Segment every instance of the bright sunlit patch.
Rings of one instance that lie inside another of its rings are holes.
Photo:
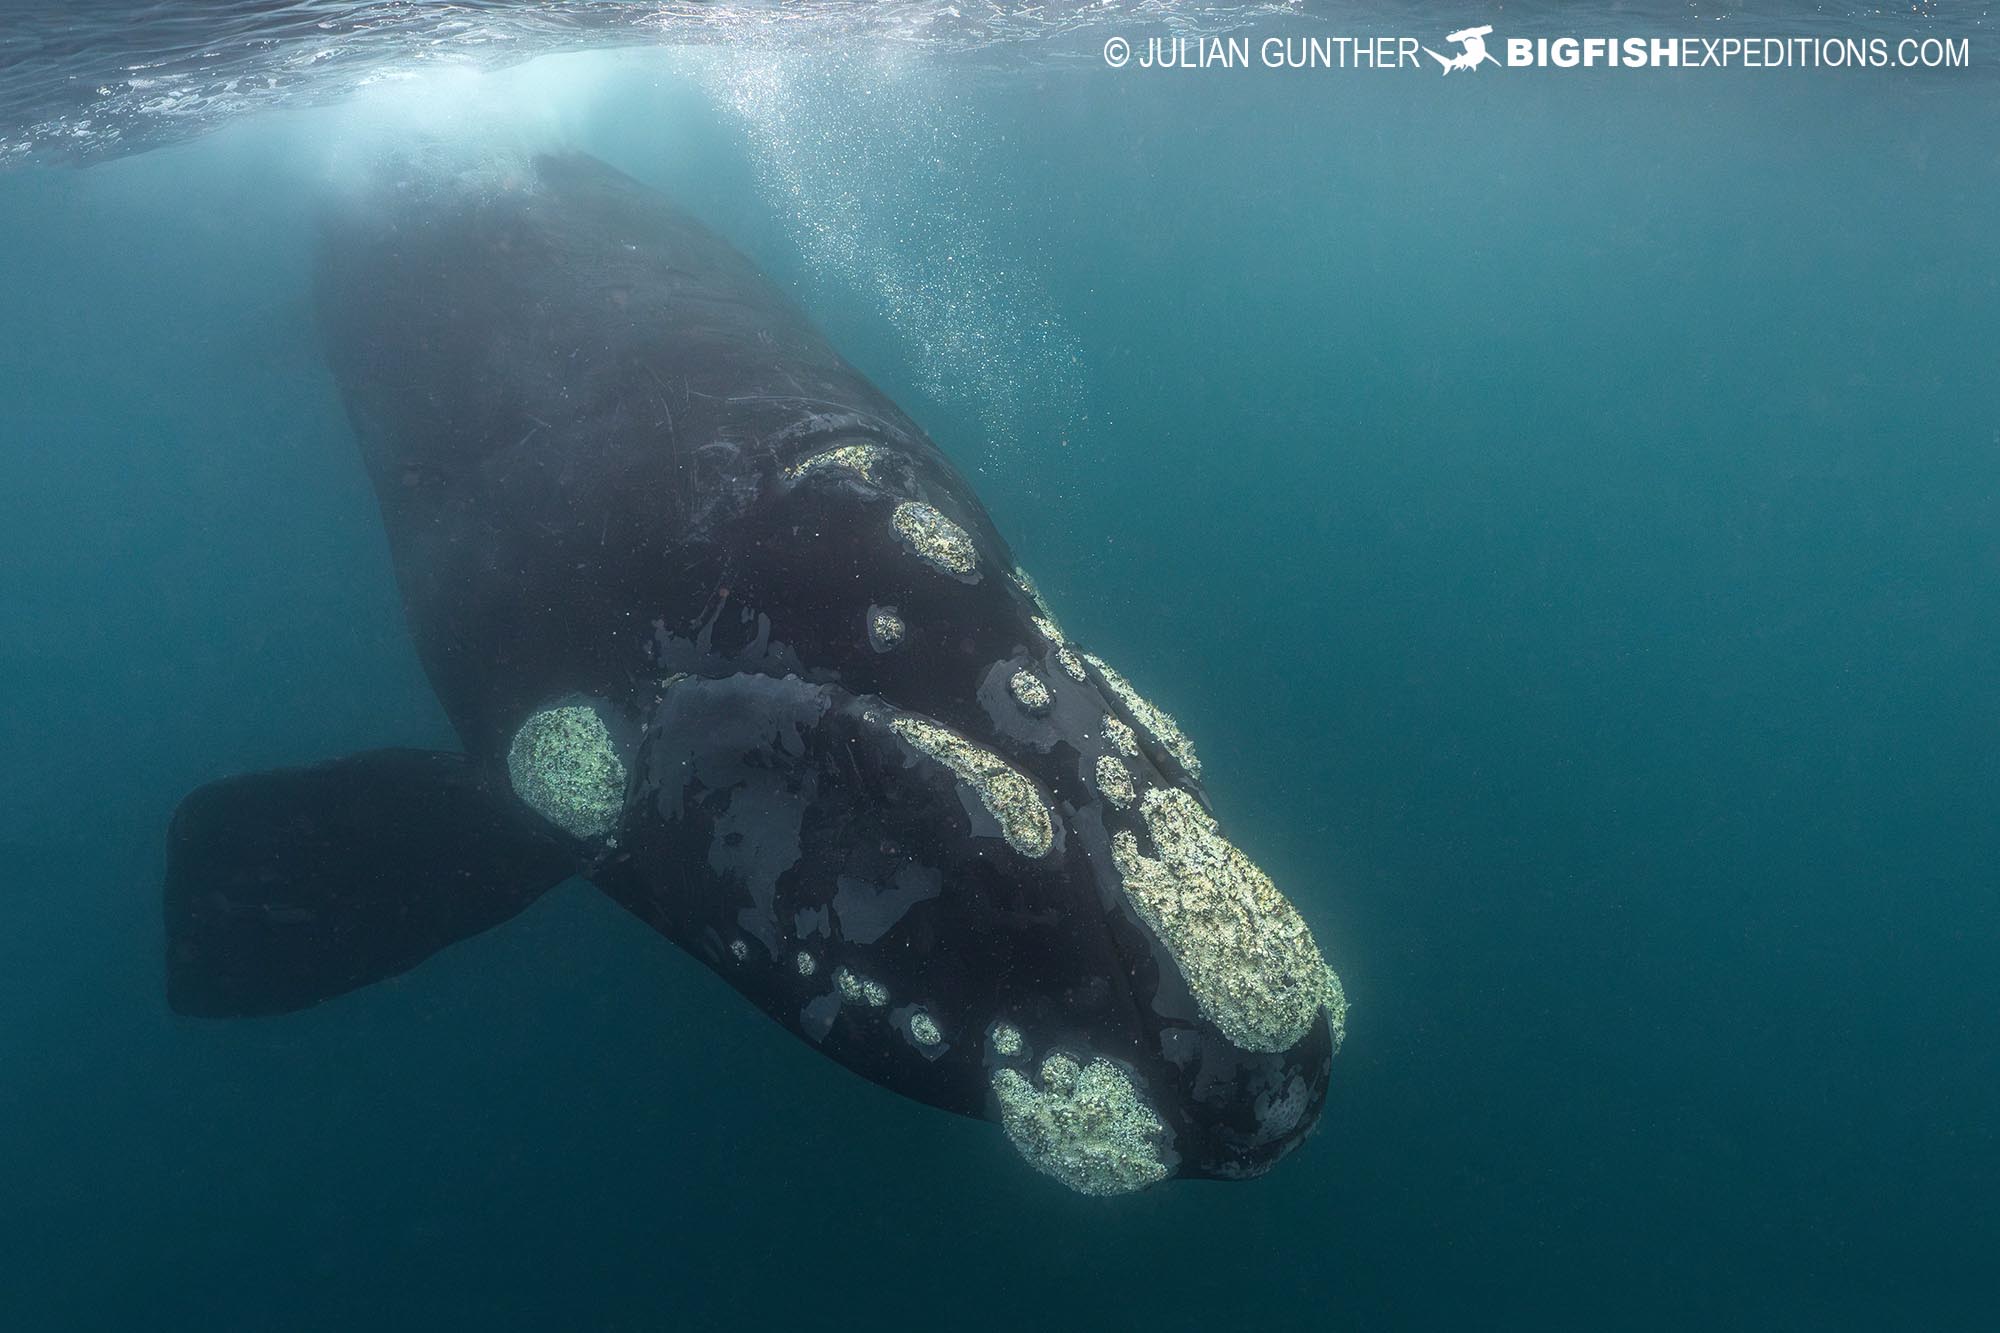
[[[325,154],[324,176],[337,189],[358,192],[374,184],[385,169],[415,181],[449,181],[457,189],[471,180],[501,190],[529,180],[533,156],[573,145],[601,93],[608,54],[555,56],[492,71],[469,66],[393,66],[370,73],[354,97],[330,113],[331,125],[316,139]]]

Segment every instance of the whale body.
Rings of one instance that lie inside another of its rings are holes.
[[[412,176],[328,213],[314,286],[327,355],[379,500],[410,631],[463,752],[384,750],[208,784],[185,799],[168,834],[167,997],[178,1012],[221,1017],[293,1011],[399,972],[519,911],[554,884],[579,875],[701,962],[798,1038],[881,1086],[953,1112],[996,1120],[1030,1164],[1086,1194],[1127,1193],[1169,1178],[1256,1176],[1304,1139],[1320,1115],[1347,1008],[1339,983],[1294,907],[1216,825],[1189,740],[1114,669],[1068,639],[958,470],[743,255],[656,193],[591,158],[563,154],[506,183],[448,185]]]

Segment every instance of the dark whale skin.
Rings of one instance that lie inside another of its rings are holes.
[[[1154,846],[1131,801],[1110,800],[1095,777],[1109,754],[1147,789],[1207,800],[1189,766],[1100,669],[1069,652],[968,483],[917,425],[832,349],[797,306],[726,242],[655,193],[589,157],[545,156],[513,180],[446,184],[412,174],[327,215],[314,283],[326,350],[378,497],[410,628],[428,675],[465,748],[454,807],[480,813],[458,836],[488,866],[503,858],[500,806],[519,810],[524,903],[544,884],[550,851],[803,1039],[881,1086],[954,1112],[1003,1120],[998,1079],[1057,1054],[1112,1062],[1156,1116],[1163,1175],[1226,1178],[1259,1174],[1308,1135],[1323,1106],[1340,1026],[1330,1003],[1282,1050],[1249,1050],[1217,1028],[1164,942],[1123,892],[1111,841],[1123,830]],[[256,907],[251,875],[229,873],[223,798],[191,796],[169,851],[170,969],[191,1012],[273,1012],[379,978],[516,906],[374,958],[322,960],[323,938],[295,944],[312,984],[270,991],[280,967],[237,968],[240,990],[211,988],[256,935],[310,919],[377,922],[395,901],[386,887],[362,903],[322,857],[283,915]],[[614,827],[580,835],[509,799],[510,747],[541,709],[586,706],[601,720],[622,774]],[[1048,814],[1046,851],[982,795],[989,790],[910,740],[897,718],[946,729],[1031,781]],[[896,527],[911,502],[932,509],[970,541],[976,568],[928,555]],[[1039,709],[1009,694],[1017,671],[1047,686]],[[901,618],[901,639],[887,645],[869,628],[882,607]],[[322,770],[285,775],[303,804]],[[449,755],[426,767],[400,752],[397,773],[443,771]]]
[[[315,285],[326,346],[379,497],[414,637],[438,695],[475,758],[501,751],[523,711],[557,689],[624,696],[636,689],[658,628],[712,624],[711,648],[726,659],[759,632],[742,612],[782,610],[782,639],[825,677],[864,691],[905,689],[946,664],[931,654],[874,655],[861,637],[857,591],[899,608],[911,626],[937,627],[967,660],[993,661],[1026,626],[1018,592],[991,578],[968,590],[909,569],[864,582],[864,566],[885,554],[844,516],[841,495],[780,486],[782,469],[837,438],[889,442],[909,459],[922,493],[999,559],[1007,549],[962,477],[910,419],[833,351],[800,311],[740,254],[681,210],[590,158],[539,158],[532,179],[490,192],[369,196],[372,207],[328,221]]]

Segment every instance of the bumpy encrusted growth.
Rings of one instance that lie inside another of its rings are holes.
[[[977,553],[971,538],[962,528],[932,506],[916,501],[904,501],[896,507],[891,520],[895,532],[919,557],[945,573],[961,579],[969,579],[977,573]]]
[[[920,1046],[928,1047],[935,1046],[942,1042],[943,1036],[936,1022],[926,1011],[918,1010],[909,1016],[909,1036],[913,1042]]]
[[[1035,581],[1023,568],[1016,566],[1013,572],[1014,581],[1036,606],[1040,613],[1052,623],[1055,619],[1054,614]]]
[[[995,1023],[990,1032],[989,1040],[992,1051],[1003,1057],[1013,1057],[1021,1054],[1024,1048],[1024,1040],[1020,1030],[1010,1023],[1003,1020]]]
[[[1175,759],[1191,777],[1199,778],[1201,770],[1200,762],[1191,743],[1172,717],[1140,696],[1122,676],[1099,657],[1085,653],[1085,660],[1098,670],[1111,690],[1139,722]]]
[[[1104,732],[1107,741],[1116,752],[1129,758],[1138,758],[1141,752],[1136,736],[1131,727],[1115,716],[1107,715],[1105,719]]]
[[[577,704],[545,709],[530,716],[521,726],[510,745],[507,762],[512,787],[521,800],[553,823],[580,838],[598,838],[613,830],[622,809],[628,773],[601,716],[589,705]]]
[[[1028,616],[1028,620],[1038,634],[1056,646],[1056,664],[1062,668],[1062,674],[1079,683],[1090,680],[1090,675],[1084,672],[1084,659],[1076,655],[1076,650],[1062,634],[1062,627],[1048,611],[1048,605],[1030,583],[1027,593],[1043,611],[1037,616]]]
[[[1053,843],[1053,822],[1048,808],[1035,784],[1004,760],[947,729],[922,718],[904,715],[889,720],[895,733],[920,752],[948,767],[959,780],[976,791],[984,807],[997,820],[1008,843],[1024,856],[1037,859],[1049,852]]]
[[[731,941],[728,947],[731,956],[738,962],[746,961],[749,956],[749,949],[746,941],[739,938]]]
[[[1073,1058],[1058,1052],[1040,1065],[1040,1089],[1014,1069],[1000,1069],[992,1078],[1003,1127],[1017,1149],[1031,1165],[1085,1195],[1111,1195],[1135,1192],[1163,1180],[1169,1172],[1164,1158],[1165,1126],[1119,1066],[1100,1056],[1081,1068]]]
[[[1014,672],[1008,683],[1009,691],[1020,706],[1029,713],[1038,716],[1046,713],[1052,705],[1052,695],[1046,683],[1026,669]]]
[[[788,469],[786,475],[788,480],[797,481],[814,472],[837,469],[849,472],[865,482],[876,485],[882,484],[882,466],[896,456],[876,443],[850,442],[819,451],[801,460]]]
[[[1068,644],[1061,628],[1040,599],[1039,593],[1030,588],[1029,592],[1043,613],[1032,617],[1031,622],[1039,634],[1054,646],[1054,656],[1061,669],[1074,680],[1080,683],[1086,682],[1088,678],[1082,659]]]
[[[1152,789],[1141,798],[1142,818],[1158,852],[1157,859],[1145,856],[1133,831],[1121,830],[1113,835],[1113,857],[1129,901],[1170,951],[1201,1010],[1229,1040],[1249,1051],[1286,1051],[1303,1036],[1327,999],[1327,967],[1299,912],[1251,860],[1219,834],[1215,823],[1189,794],[1179,789]]]
[[[871,606],[867,614],[867,633],[872,648],[877,652],[888,652],[900,645],[906,634],[905,622],[893,609]]]
[[[817,966],[816,961],[811,954],[805,951],[798,951],[795,957],[795,964],[798,972],[801,976],[808,977],[815,973]]]
[[[1326,1014],[1330,1030],[1333,1052],[1337,1054],[1344,1043],[1348,1003],[1341,980],[1333,968],[1328,964],[1325,973],[1322,1004]]]
[[[1122,761],[1112,755],[1102,755],[1097,759],[1095,767],[1095,785],[1100,794],[1116,808],[1123,809],[1129,807],[1136,798],[1136,790],[1130,771]]]
[[[885,986],[871,978],[861,976],[845,966],[836,969],[835,977],[836,987],[844,1000],[878,1008],[885,1006],[891,997]]]

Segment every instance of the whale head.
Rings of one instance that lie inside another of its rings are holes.
[[[699,617],[654,627],[653,680],[634,708],[557,701],[523,724],[519,736],[566,727],[585,739],[556,769],[596,777],[538,808],[597,846],[589,876],[803,1038],[869,1079],[935,1106],[997,1120],[1030,1163],[1084,1193],[1125,1193],[1173,1176],[1234,1178],[1262,1173],[1314,1127],[1344,1028],[1345,996],[1296,908],[1216,824],[1190,740],[1110,665],[1073,643],[950,474],[887,437],[846,435],[805,448],[735,527],[761,536],[731,552]],[[534,805],[538,789],[530,772],[514,785]]]

